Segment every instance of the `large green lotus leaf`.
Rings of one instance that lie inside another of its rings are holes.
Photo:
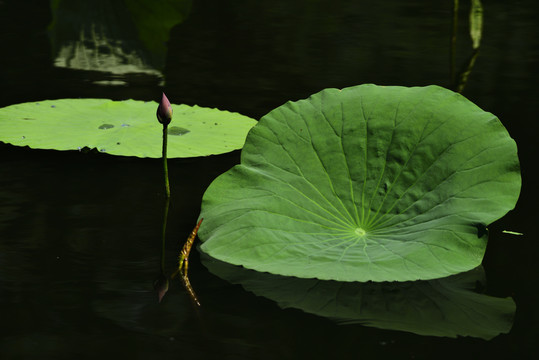
[[[41,149],[72,150],[88,148],[115,155],[158,158],[162,156],[162,126],[156,119],[157,103],[131,100],[115,101],[104,99],[61,99],[13,105],[0,109],[0,141],[15,145]],[[172,122],[168,129],[168,157],[173,158],[204,156],[229,152],[242,147],[249,130],[257,121],[240,114],[195,106],[179,105],[172,105],[174,113]]]
[[[239,284],[246,290],[275,301],[281,308],[296,308],[312,314],[329,318],[341,324],[359,324],[378,328],[410,332],[421,335],[450,337],[471,336],[488,340],[502,333],[508,333],[512,326],[516,308],[514,299],[492,297],[477,291],[477,287],[485,289],[486,283],[483,268],[479,267],[469,271],[440,279],[404,282],[343,282],[282,276],[254,271],[219,261],[207,256],[202,256],[203,263],[212,273],[234,284]]]
[[[481,264],[488,236],[486,226],[514,207],[519,194],[521,184],[516,144],[496,117],[482,110],[460,95],[436,86],[406,88],[363,85],[340,90],[328,89],[299,102],[289,102],[266,115],[249,133],[242,154],[241,163],[216,179],[204,194],[201,216],[205,219],[199,232],[203,251],[220,260],[260,271],[306,278],[330,279],[344,281],[399,281],[440,278],[472,269]]]

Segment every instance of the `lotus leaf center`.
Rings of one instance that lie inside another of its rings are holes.
[[[359,227],[357,228],[356,228],[354,232],[355,232],[356,235],[360,236],[364,236],[366,233],[367,232],[363,229]]]

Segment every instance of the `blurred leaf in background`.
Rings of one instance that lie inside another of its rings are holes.
[[[167,0],[157,3],[147,0],[108,1],[103,0],[91,1],[71,1],[53,0],[51,3],[52,21],[48,27],[55,66],[73,69],[98,71],[113,74],[118,77],[107,83],[110,85],[124,84],[120,75],[131,73],[144,73],[158,78],[162,81],[163,76],[162,71],[164,67],[170,30],[188,16],[191,6],[191,0]]]

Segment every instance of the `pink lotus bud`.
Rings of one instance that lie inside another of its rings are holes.
[[[170,103],[168,99],[164,93],[163,92],[161,101],[158,107],[156,115],[159,122],[164,125],[168,125],[171,121],[173,113],[173,111]]]

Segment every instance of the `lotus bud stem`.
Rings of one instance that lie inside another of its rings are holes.
[[[167,143],[168,133],[167,129],[168,125],[171,121],[173,112],[171,105],[168,99],[163,92],[161,101],[157,109],[156,115],[158,120],[163,126],[163,140],[162,153],[164,174],[165,190],[165,194],[167,198],[170,198],[170,189],[168,176],[167,153]]]

